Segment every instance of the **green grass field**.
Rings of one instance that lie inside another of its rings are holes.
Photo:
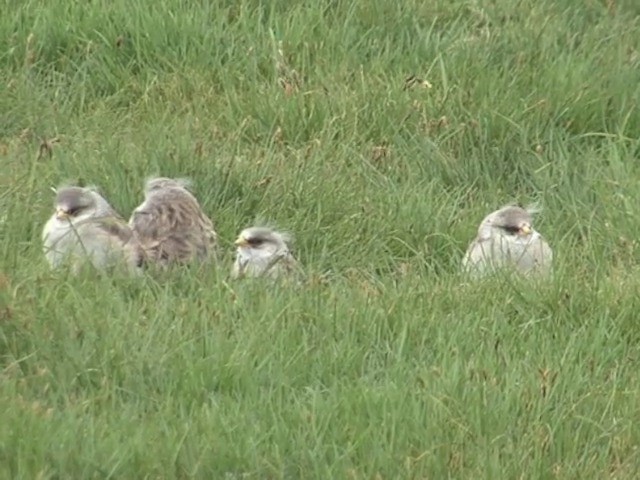
[[[5,0],[0,11],[0,479],[200,478],[205,479],[636,479],[640,469],[640,213],[640,110],[640,4],[635,0],[371,0],[310,2],[68,1]],[[189,176],[206,213],[214,220],[224,251],[219,268],[192,267],[135,279],[50,272],[41,250],[41,229],[53,210],[51,188],[67,182],[96,185],[125,218],[141,201],[146,176]],[[555,275],[549,283],[514,281],[501,277],[473,284],[458,273],[462,256],[484,215],[509,202],[541,204],[535,225],[555,249]],[[301,287],[230,281],[234,237],[259,218],[295,233],[295,252],[309,276]]]

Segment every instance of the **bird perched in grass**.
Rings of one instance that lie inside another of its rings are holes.
[[[78,272],[84,264],[91,263],[96,269],[103,270],[120,265],[132,272],[136,271],[140,264],[140,252],[132,232],[126,223],[94,187],[83,187],[72,186],[59,188],[56,192],[55,212],[45,225],[42,234],[45,256],[52,268],[56,268],[68,264],[74,273]]]
[[[264,277],[273,279],[284,278],[291,278],[300,272],[298,263],[293,256],[290,250],[291,238],[289,234],[276,231],[266,227],[255,226],[243,230],[235,242],[236,248],[236,258],[232,271],[232,277],[237,279],[247,277],[253,278]]]
[[[212,222],[203,212],[197,200],[188,189],[189,180],[158,177],[146,181],[144,202],[133,211],[129,224],[142,248],[145,262],[165,266],[172,264],[181,264],[193,261],[205,261],[214,255],[217,242],[217,238]]]
[[[550,247],[540,234],[532,227],[532,216],[535,210],[531,208],[525,209],[515,206],[506,206],[485,216],[479,227],[477,236],[468,248],[462,263],[465,270],[477,274],[481,274],[498,269],[509,268],[523,274],[547,274],[551,271],[553,255]]]

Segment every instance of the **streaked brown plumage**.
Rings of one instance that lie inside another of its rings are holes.
[[[196,198],[187,190],[188,182],[184,180],[159,177],[150,179],[146,184],[144,202],[135,209],[130,219],[129,224],[142,248],[146,263],[163,265],[180,264],[192,261],[205,261],[214,255],[217,242],[217,237],[211,221],[203,212]]]

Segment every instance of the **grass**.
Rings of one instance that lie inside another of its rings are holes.
[[[640,10],[634,0],[446,1],[201,2],[32,2],[5,1],[0,18],[0,459],[0,478],[348,478],[635,478],[640,468],[640,335],[637,324],[640,302],[639,201]],[[52,187],[67,182],[97,185],[125,218],[141,200],[143,180],[151,174],[193,177],[195,193],[214,222],[225,251],[219,268],[187,268],[145,278],[72,277],[49,271],[41,251],[40,230],[52,211]],[[530,283],[498,277],[475,285],[459,275],[459,262],[483,215],[511,201],[543,205],[535,224],[554,247],[556,274],[548,283]],[[310,279],[298,288],[228,280],[234,236],[260,217],[296,234],[296,252]]]

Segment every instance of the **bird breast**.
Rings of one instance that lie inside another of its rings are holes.
[[[43,240],[45,256],[51,265],[55,267],[61,263],[76,239],[73,228],[67,220],[60,220],[54,215],[49,220],[44,227],[42,236]]]
[[[494,239],[494,251],[499,258],[494,259],[504,262],[514,262],[520,266],[520,268],[529,269],[534,267],[534,251],[536,247],[541,242],[540,234],[534,231],[531,235],[525,237],[501,235]]]
[[[276,258],[277,252],[270,251],[265,249],[247,248],[237,248],[237,265],[243,269],[247,275],[260,275],[266,269],[271,266],[272,261]]]
[[[255,265],[262,264],[267,265],[269,261],[273,256],[273,252],[270,252],[262,249],[248,248],[239,248],[237,252],[239,257],[243,262],[247,262],[257,264]]]
[[[60,220],[54,215],[49,219],[44,228],[42,237],[45,244],[52,245],[56,244],[61,239],[65,236],[72,231],[71,225],[68,221],[64,220]]]

